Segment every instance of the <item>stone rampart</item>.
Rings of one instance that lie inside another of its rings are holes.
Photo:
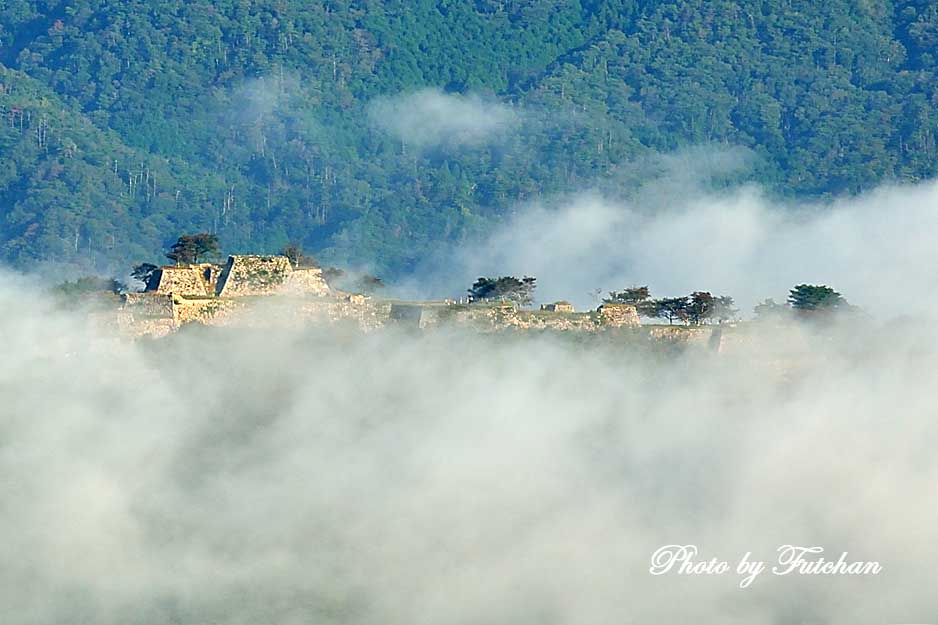
[[[300,269],[295,269],[287,275],[282,287],[281,292],[292,295],[309,295],[326,296],[330,295],[331,290],[324,278],[321,268],[302,268]]]
[[[284,256],[237,255],[229,257],[228,261],[219,278],[217,293],[219,297],[237,297],[261,295],[271,295],[281,290],[293,270],[288,258]]]
[[[148,291],[164,295],[174,294],[186,296],[207,296],[214,295],[213,276],[217,278],[217,269],[213,265],[207,264],[176,266],[167,266],[157,269],[148,287]]]

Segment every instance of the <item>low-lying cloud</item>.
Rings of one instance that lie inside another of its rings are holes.
[[[734,296],[746,312],[767,296],[783,302],[793,284],[829,284],[853,302],[880,316],[929,313],[938,304],[934,292],[934,269],[938,264],[938,182],[882,188],[862,196],[825,203],[782,203],[769,199],[755,186],[717,194],[692,185],[675,190],[668,182],[653,181],[633,200],[616,200],[598,193],[583,193],[547,203],[531,203],[520,207],[512,217],[483,241],[473,242],[434,261],[434,267],[420,276],[420,288],[429,293],[453,293],[453,283],[467,286],[480,275],[531,275],[537,277],[540,302],[566,298],[582,306],[596,305],[588,294],[647,284],[656,296],[682,295],[698,289]]]
[[[494,100],[488,100],[476,95],[448,94],[436,89],[427,88],[414,92],[380,98],[372,103],[369,113],[374,124],[407,144],[419,147],[434,147],[473,146],[502,140],[505,133],[515,128],[520,123],[520,116],[510,107]]]
[[[938,435],[929,379],[938,364],[938,343],[930,325],[848,326],[845,336],[802,328],[764,329],[746,350],[721,355],[693,350],[671,356],[610,340],[582,343],[543,336],[489,338],[443,331],[416,336],[387,331],[365,336],[337,329],[302,332],[190,328],[166,340],[128,344],[79,313],[63,312],[22,280],[0,273],[0,331],[5,352],[0,364],[0,598],[4,622],[14,625],[214,623],[220,625],[334,623],[552,623],[566,625],[690,622],[732,624],[928,622],[938,605],[927,588],[938,552],[935,441]],[[735,577],[649,576],[649,557],[660,545],[695,542],[704,557],[736,558],[748,551],[768,561],[779,544],[818,545],[884,566],[878,577],[761,578],[744,591]]]

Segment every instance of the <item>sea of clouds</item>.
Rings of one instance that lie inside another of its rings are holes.
[[[165,340],[133,343],[119,339],[78,311],[66,311],[22,280],[4,272],[0,278],[4,354],[0,365],[0,621],[17,625],[210,623],[219,625],[334,623],[738,623],[743,624],[928,622],[938,609],[934,595],[925,591],[938,555],[938,508],[936,500],[938,422],[931,390],[938,354],[933,325],[863,322],[841,328],[770,327],[748,347],[717,354],[700,348],[671,352],[608,341],[581,342],[550,336],[492,337],[454,332],[361,334],[343,329],[189,329]],[[761,577],[743,591],[735,577],[649,575],[649,558],[661,544],[698,544],[702,557],[736,558],[748,551],[769,562],[781,544],[818,545],[884,566],[881,575],[861,577]]]
[[[784,205],[749,187],[716,193],[654,183],[628,202],[591,192],[521,206],[499,231],[422,271],[419,287],[434,293],[488,274],[535,274],[541,301],[565,297],[586,306],[591,291],[648,283],[657,296],[702,289],[735,296],[744,310],[765,296],[782,300],[796,282],[829,283],[870,314],[835,326],[769,325],[734,351],[670,350],[613,341],[580,341],[554,336],[485,336],[448,330],[417,334],[388,330],[366,335],[343,328],[301,330],[190,328],[163,340],[130,342],[79,310],[69,310],[24,277],[0,269],[0,622],[13,625],[498,624],[604,625],[678,623],[760,625],[936,622],[938,600],[928,591],[938,554],[938,423],[932,386],[938,365],[934,278],[938,260],[938,183],[889,188],[823,205]],[[705,558],[773,558],[779,544],[813,545],[883,565],[880,575],[857,577],[762,577],[743,590],[735,577],[649,575],[649,559],[661,545],[693,543]],[[423,142],[483,142],[512,122],[512,112],[471,97],[456,97],[462,121],[451,121],[452,96],[426,91],[400,116],[401,100],[380,101],[374,110],[388,131]]]

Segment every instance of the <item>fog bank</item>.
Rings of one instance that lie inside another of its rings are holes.
[[[132,344],[116,340],[78,313],[61,312],[21,280],[0,273],[4,358],[0,360],[0,591],[3,621],[14,625],[216,623],[532,623],[583,624],[688,622],[753,624],[926,622],[936,614],[938,602],[926,589],[938,550],[938,508],[935,504],[937,423],[928,383],[938,361],[933,325],[852,327],[818,334],[800,327],[767,331],[747,350],[721,355],[693,350],[671,354],[608,341],[578,342],[555,337],[493,338],[455,333],[360,335],[342,330],[302,332],[188,329],[167,340]],[[736,559],[747,551],[770,562],[779,544],[817,545],[884,565],[876,577],[832,578],[761,577],[744,591],[735,577],[649,576],[649,559],[655,548],[670,543],[695,543],[704,558]],[[781,346],[789,352],[782,362],[771,354]]]
[[[566,298],[583,308],[598,304],[593,294],[648,284],[654,296],[677,296],[700,290],[733,296],[745,313],[768,296],[781,302],[795,283],[830,284],[850,300],[882,318],[908,314],[929,314],[938,303],[934,290],[938,251],[938,182],[886,187],[861,196],[823,204],[805,203],[780,204],[765,197],[758,188],[746,187],[718,194],[703,189],[685,174],[652,181],[631,201],[615,200],[594,191],[525,204],[483,241],[471,241],[434,259],[408,288],[415,293],[456,295],[481,275],[530,275],[538,278],[538,298],[542,303]]]

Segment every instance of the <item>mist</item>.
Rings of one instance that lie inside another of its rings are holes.
[[[517,127],[521,122],[521,116],[507,105],[472,94],[465,95],[445,93],[436,89],[428,88],[391,97],[378,98],[371,103],[369,110],[370,118],[375,125],[404,142],[421,148],[436,147],[470,146],[502,141],[505,133]]]
[[[81,312],[66,312],[22,277],[0,272],[0,332],[6,352],[0,362],[0,597],[4,622],[14,625],[216,623],[533,623],[582,624],[686,622],[751,624],[929,622],[938,603],[925,589],[938,555],[935,443],[938,429],[928,385],[938,361],[932,324],[871,324],[818,328],[800,325],[762,328],[735,351],[661,350],[602,339],[585,342],[552,335],[486,336],[447,330],[417,334],[389,330],[367,335],[343,328],[265,329],[188,328],[159,341],[125,341]],[[829,552],[882,563],[883,574],[858,577],[761,577],[742,591],[735,576],[650,576],[649,557],[661,544],[698,544],[702,558],[736,559],[746,552],[772,563],[778,544],[822,545]]]
[[[696,180],[669,175],[647,182],[634,199],[624,200],[593,190],[521,204],[503,224],[481,240],[466,241],[457,251],[448,250],[428,264],[407,287],[417,293],[453,293],[453,285],[467,287],[480,275],[528,275],[538,277],[538,301],[570,300],[581,308],[596,307],[595,292],[603,294],[635,285],[649,285],[654,296],[677,296],[700,290],[734,296],[745,312],[769,296],[783,303],[791,286],[803,283],[832,285],[849,300],[882,317],[929,314],[936,306],[934,269],[938,261],[938,181],[883,187],[864,195],[825,202],[782,202],[768,198],[759,187],[745,186],[718,193],[707,189]]]

